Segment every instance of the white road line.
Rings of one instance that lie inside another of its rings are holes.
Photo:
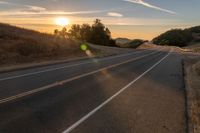
[[[140,79],[154,68],[158,65],[171,54],[172,50],[170,50],[170,52],[160,60],[151,67],[148,69],[143,73],[139,76],[124,87],[121,89],[116,93],[108,99],[93,110],[79,120],[69,127],[64,131],[61,133],[68,133],[70,132],[77,127],[91,116],[94,114],[103,107],[116,97],[124,91],[138,80]]]
[[[48,89],[54,87],[65,84],[66,83],[77,79],[81,79],[80,78],[88,76],[102,71],[105,70],[119,66],[123,64],[127,63],[143,58],[153,54],[158,53],[158,51],[154,52],[153,52],[149,54],[138,57],[131,59],[128,60],[123,62],[111,65],[97,70],[87,73],[77,76],[64,80],[50,84],[36,89],[34,89],[30,91],[24,92],[10,97],[6,98],[0,100],[0,104],[8,102],[14,100],[24,97],[29,95],[34,94],[38,92],[40,92]]]
[[[75,67],[73,66],[78,66],[86,64],[88,64],[92,63],[92,61],[88,61],[86,62],[80,63],[66,66],[54,68],[44,70],[35,72],[28,73],[14,76],[7,77],[5,78],[1,78],[0,81],[4,81],[8,80],[13,79],[24,77],[38,74],[48,72],[62,69],[66,68]],[[148,50],[143,50],[145,51],[139,51],[132,53],[125,54],[121,55],[114,56],[105,58],[106,59],[99,59],[99,61],[108,60],[121,57],[128,56],[134,54],[132,55],[146,51]]]

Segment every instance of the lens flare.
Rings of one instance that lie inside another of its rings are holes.
[[[88,48],[87,44],[81,44],[80,47],[81,50],[86,51],[88,50]]]

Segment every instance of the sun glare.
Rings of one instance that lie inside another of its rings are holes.
[[[68,23],[70,23],[68,18],[64,17],[60,17],[55,19],[55,23],[60,26],[66,26],[70,24]]]

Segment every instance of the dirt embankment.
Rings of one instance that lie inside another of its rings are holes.
[[[187,97],[188,111],[188,115],[189,129],[190,133],[200,133],[200,57],[198,57],[193,59],[189,58],[186,59],[184,64],[186,77],[186,87]]]

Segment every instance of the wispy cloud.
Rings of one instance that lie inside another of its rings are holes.
[[[108,12],[107,15],[113,17],[123,17],[123,15],[119,13],[115,12]]]
[[[147,7],[158,10],[172,14],[178,14],[176,12],[162,8],[154,5],[148,4],[150,3],[145,2],[142,0],[122,0],[125,1],[138,4],[142,5],[146,7]]]
[[[22,10],[20,11],[14,11],[16,12],[10,11],[0,12],[1,17],[2,16],[17,15],[76,15],[89,14],[93,14],[97,13],[108,12],[103,10],[98,10],[82,11],[71,12],[61,11],[50,11],[44,10],[46,11],[36,10]]]
[[[96,10],[80,11],[69,12],[63,11],[50,11],[43,7],[35,6],[31,5],[27,5],[14,3],[2,1],[0,1],[0,4],[12,5],[20,7],[22,7],[11,11],[2,11],[1,10],[0,15],[74,15],[89,14],[100,13],[107,12],[110,10]]]
[[[0,4],[9,4],[9,2],[1,1],[0,0]]]
[[[37,6],[28,5],[15,3],[8,2],[4,1],[0,1],[0,4],[4,4],[9,5],[22,7],[24,11],[31,12],[37,12],[46,11],[46,8]]]
[[[24,11],[31,12],[39,12],[46,11],[46,8],[35,6],[25,5],[29,8],[24,10]]]

